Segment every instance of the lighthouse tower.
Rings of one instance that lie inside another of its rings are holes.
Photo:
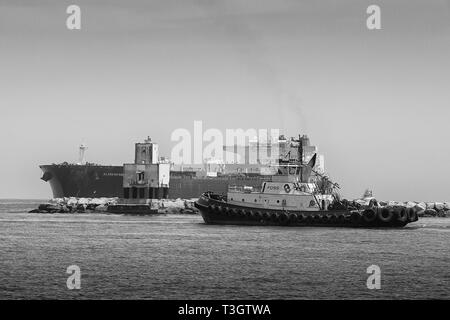
[[[147,203],[149,199],[159,199],[168,197],[170,174],[170,163],[165,161],[159,161],[158,152],[158,144],[151,141],[149,136],[143,143],[135,143],[135,163],[124,164],[123,190],[124,194],[123,198],[126,203],[133,204],[139,203],[140,204]]]

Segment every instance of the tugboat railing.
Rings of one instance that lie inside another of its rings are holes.
[[[257,192],[261,192],[262,188],[261,187],[245,186],[239,185],[241,186],[236,186],[232,185],[234,186],[229,186],[228,189],[229,192],[239,192],[248,193]]]

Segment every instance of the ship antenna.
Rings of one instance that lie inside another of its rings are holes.
[[[88,148],[86,144],[82,143],[79,148],[79,160],[78,164],[80,165],[84,165],[86,164],[85,157],[85,152],[87,148]]]

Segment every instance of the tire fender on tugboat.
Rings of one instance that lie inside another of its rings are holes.
[[[396,215],[397,221],[404,222],[408,220],[408,216],[407,209],[404,207],[402,207],[397,210],[396,211]]]
[[[363,220],[367,223],[371,223],[375,221],[377,217],[377,214],[375,210],[371,208],[368,208],[363,211]]]
[[[394,213],[393,209],[388,207],[383,207],[378,213],[378,217],[381,222],[385,223],[389,223],[392,219],[394,215]]]
[[[418,216],[416,211],[415,208],[410,208],[407,210],[407,214],[409,222],[413,222],[418,221]]]
[[[360,212],[356,211],[354,211],[353,213],[352,211],[351,218],[350,216],[352,224],[358,224],[361,220],[362,216]]]
[[[289,216],[289,221],[293,223],[295,223],[298,219],[297,220],[297,215],[294,213],[290,213]]]
[[[277,218],[278,222],[283,223],[287,222],[289,219],[288,215],[284,212],[283,212],[279,214]]]
[[[297,221],[300,222],[304,222],[306,220],[306,216],[303,214],[298,214],[297,217]]]

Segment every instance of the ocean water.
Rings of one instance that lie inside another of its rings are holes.
[[[32,200],[0,200],[0,299],[311,299],[450,299],[450,218],[424,218],[402,229],[369,229],[220,226],[205,225],[200,215],[129,216],[96,214],[35,214],[25,213],[44,201]],[[67,289],[67,266],[78,265],[81,271],[81,290]],[[378,265],[381,270],[381,289],[369,290],[366,285],[369,265]]]

